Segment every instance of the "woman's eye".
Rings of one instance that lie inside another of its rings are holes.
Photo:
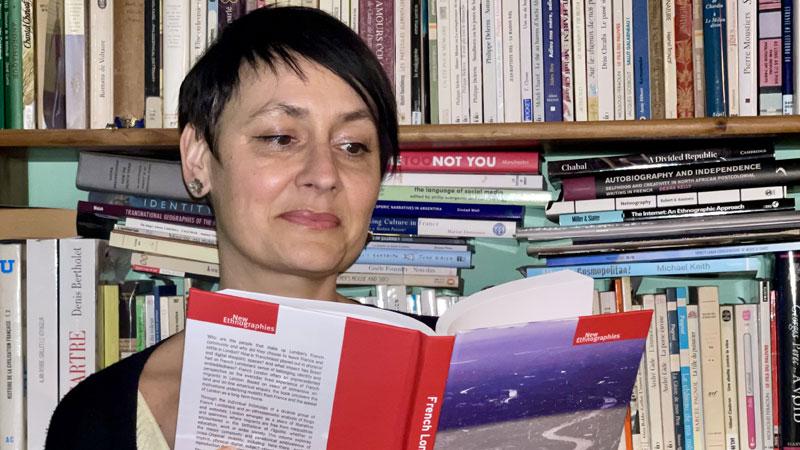
[[[288,135],[271,135],[269,136],[260,136],[259,138],[260,140],[275,144],[281,146],[285,146],[289,145],[293,142],[293,138]]]
[[[346,143],[341,145],[341,147],[347,155],[355,156],[360,155],[365,153],[369,153],[369,149],[366,145],[359,143]]]

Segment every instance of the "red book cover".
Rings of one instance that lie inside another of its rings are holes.
[[[427,172],[432,173],[443,172],[466,173],[501,173],[538,174],[540,170],[539,152],[518,152],[510,151],[504,152],[482,151],[450,151],[446,152],[432,151],[401,151],[397,169],[402,172]]]
[[[677,110],[678,118],[690,118],[694,116],[693,49],[693,11],[692,0],[675,0],[675,41],[677,84]]]
[[[359,34],[369,47],[376,55],[393,87],[395,83],[395,59],[394,0],[381,1],[375,0],[354,0],[359,2]]]

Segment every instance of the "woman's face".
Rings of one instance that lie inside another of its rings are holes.
[[[353,89],[337,76],[316,64],[298,58],[305,80],[283,65],[276,66],[275,72],[263,66],[258,71],[243,65],[238,91],[226,106],[220,118],[217,136],[218,161],[209,160],[210,193],[216,212],[222,270],[253,270],[252,277],[267,273],[312,278],[329,277],[346,269],[357,257],[364,244],[373,207],[377,199],[380,182],[379,137],[367,106]]]

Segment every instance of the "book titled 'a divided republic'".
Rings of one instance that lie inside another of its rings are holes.
[[[193,290],[190,297],[175,449],[216,449],[226,444],[241,449],[271,448],[318,449],[531,449],[617,448],[652,317],[651,310],[591,317],[592,279],[566,271],[495,286],[460,302],[439,319],[436,332],[406,316],[364,306],[284,298],[231,290],[215,293]]]

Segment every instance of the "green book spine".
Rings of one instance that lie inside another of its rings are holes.
[[[145,295],[140,295],[136,297],[136,351],[141,351],[145,349],[146,334],[145,327]]]
[[[22,111],[22,70],[21,66],[22,46],[21,0],[4,0],[3,6],[4,30],[4,92],[5,128],[18,129],[23,128]]]
[[[0,128],[5,128],[5,80],[7,76],[5,62],[6,44],[8,37],[8,30],[6,26],[8,13],[7,6],[9,0],[0,0],[0,88],[0,114]]]
[[[378,200],[425,202],[467,203],[488,204],[494,203],[538,206],[545,206],[553,199],[553,195],[548,191],[540,191],[516,189],[493,189],[450,187],[394,186],[382,186]]]
[[[438,0],[428,0],[428,71],[427,69],[429,83],[428,90],[430,105],[429,109],[430,113],[430,124],[439,124],[439,106],[438,83],[438,54],[437,8]]]

